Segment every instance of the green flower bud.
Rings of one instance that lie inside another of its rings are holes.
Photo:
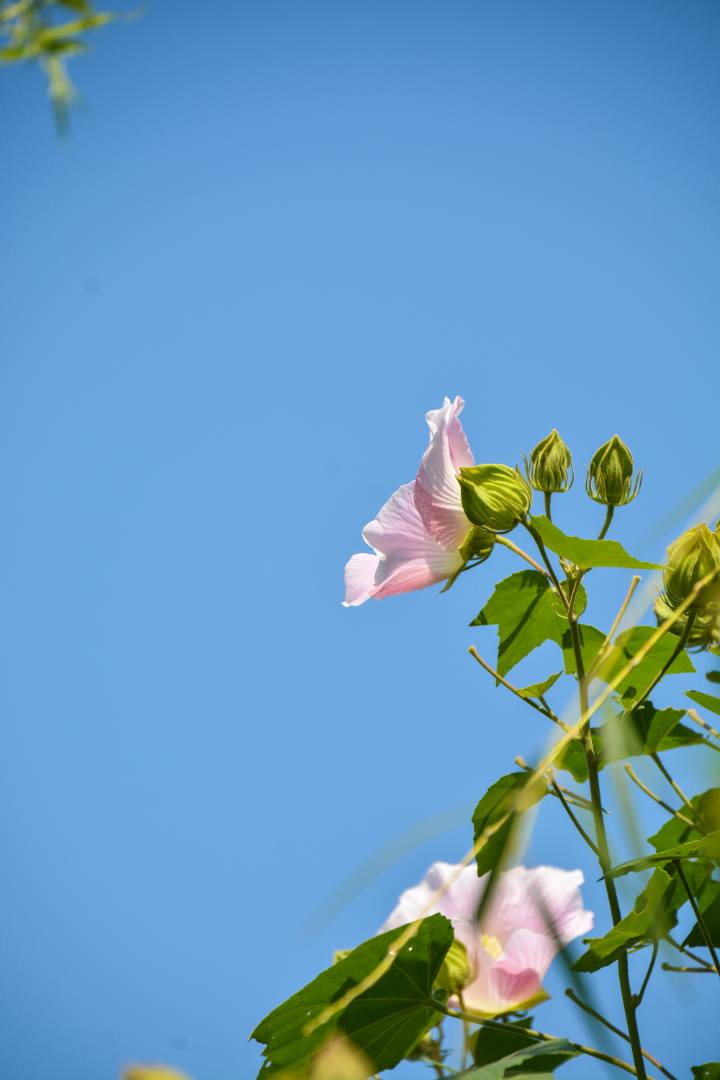
[[[454,939],[444,959],[435,981],[435,988],[447,990],[451,994],[458,994],[470,981],[471,972],[466,948],[460,941]]]
[[[496,541],[496,534],[486,528],[474,526],[468,533],[459,551],[465,561],[476,560],[483,562],[489,558]]]
[[[471,523],[497,533],[508,532],[518,524],[529,511],[532,499],[532,489],[516,469],[500,464],[487,464],[461,468],[458,478],[460,484],[463,509]]]
[[[586,490],[588,495],[597,502],[610,506],[624,506],[634,499],[639,492],[642,480],[642,471],[637,474],[633,484],[634,459],[629,449],[617,435],[616,434],[596,452],[588,468],[586,480]]]
[[[716,534],[712,533],[706,524],[701,524],[686,531],[668,548],[667,567],[664,573],[664,600],[673,611],[688,598],[699,581],[713,571],[717,571],[717,576],[704,585],[688,609],[702,618],[720,609],[720,541]]]
[[[716,651],[720,645],[720,612],[709,611],[704,613],[695,613],[693,624],[687,642],[689,646]],[[673,615],[673,609],[664,597],[660,596],[656,600],[654,608],[658,625],[660,625]],[[669,633],[682,638],[686,633],[688,618],[687,614],[683,614],[669,629]]]
[[[566,492],[573,483],[574,476],[570,451],[556,429],[553,429],[550,434],[539,443],[531,453],[530,460],[524,457],[527,476],[532,487],[548,494]]]

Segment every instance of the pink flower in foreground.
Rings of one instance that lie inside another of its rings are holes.
[[[371,598],[381,598],[425,587],[448,579],[462,567],[464,560],[459,551],[471,527],[463,511],[457,474],[460,468],[473,465],[474,460],[459,419],[464,403],[460,396],[451,402],[446,396],[442,408],[426,413],[430,434],[430,443],[422,459],[415,481],[400,487],[363,531],[363,538],[375,553],[354,554],[345,567],[345,606],[356,606]]]
[[[488,877],[479,878],[472,864],[464,869],[429,913],[442,913],[452,921],[456,939],[466,947],[471,974],[462,994],[464,1007],[487,1018],[518,1009],[543,995],[542,981],[559,947],[592,929],[593,913],[583,909],[579,887],[585,878],[580,870],[568,871],[542,866],[531,869],[516,867],[501,874],[488,907],[478,926],[475,917]],[[413,921],[421,915],[433,895],[459,868],[454,865],[439,861],[430,867],[421,883],[405,891],[380,932],[388,931]]]

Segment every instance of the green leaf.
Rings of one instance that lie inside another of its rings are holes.
[[[677,645],[677,640],[667,634],[656,642],[643,658],[620,682],[616,688],[617,692],[625,699],[637,698],[645,691],[669,660]],[[638,626],[624,632],[618,636],[596,675],[602,681],[609,683],[617,676],[646,644],[657,630],[648,626]],[[691,673],[695,669],[687,653],[684,649],[677,657],[669,668],[667,674]]]
[[[489,600],[470,626],[497,625],[499,642],[497,670],[503,676],[544,641],[551,640],[562,646],[563,638],[569,626],[562,602],[543,574],[532,570],[515,573],[498,584]],[[581,587],[576,604],[577,613],[581,613],[585,606],[586,596]]]
[[[713,945],[720,947],[720,882],[711,878],[706,884],[697,900],[703,919],[703,923]],[[701,947],[705,945],[705,939],[698,923],[696,923],[683,944],[692,947]]]
[[[691,1070],[693,1074],[694,1080],[720,1080],[720,1063],[707,1063],[702,1065],[692,1067]]]
[[[692,690],[686,692],[686,696],[696,703],[717,715],[720,715],[720,697],[699,691]]]
[[[628,861],[612,869],[609,876],[616,877],[662,865],[676,860],[699,859],[716,861],[720,860],[720,829],[709,834],[696,838],[670,848],[658,851],[654,854]]]
[[[636,711],[615,714],[603,724],[592,729],[592,737],[600,769],[608,764],[628,758],[702,743],[702,734],[680,723],[684,710],[667,709],[656,710],[650,701],[646,701]],[[585,781],[588,777],[586,761],[582,744],[574,739],[563,752],[557,763],[558,767],[570,771],[576,780]]]
[[[517,688],[517,692],[525,699],[534,698],[538,699],[543,696],[555,683],[561,676],[563,672],[555,672],[541,682],[529,685],[523,688]]]
[[[666,822],[657,833],[648,838],[648,842],[660,851],[697,838],[703,835],[700,829],[689,824],[677,815]],[[720,828],[720,788],[712,788],[707,791],[691,798],[690,802],[708,831],[713,831]],[[689,810],[683,806],[677,813],[688,819]]]
[[[579,623],[577,627],[584,670],[588,671],[595,659],[605,639],[605,634],[590,624]],[[564,632],[561,644],[564,656],[564,665],[566,674],[577,674],[577,667],[571,632],[568,628]]]
[[[615,962],[627,949],[639,947],[661,939],[672,929],[676,922],[675,912],[688,899],[682,885],[662,869],[656,869],[647,885],[637,898],[633,910],[614,927],[602,937],[584,939],[589,949],[572,965],[576,971],[590,973]]]
[[[706,673],[706,679],[714,683],[720,683],[720,671],[714,670]]]
[[[613,568],[659,570],[664,569],[661,565],[637,560],[626,552],[620,543],[614,540],[601,540],[585,539],[566,535],[544,515],[531,518],[532,524],[547,548],[584,570],[595,568]]]
[[[506,848],[510,840],[518,815],[513,809],[517,795],[528,783],[529,775],[523,771],[505,775],[492,785],[478,803],[473,815],[474,837],[476,842],[486,828],[493,825],[509,812],[511,816],[485,843],[476,856],[478,875],[482,876],[499,866]],[[536,789],[531,796],[528,792],[526,796],[529,801],[525,808],[539,801],[545,793],[542,789]]]
[[[511,1077],[515,1080],[524,1080],[531,1077],[536,1080],[552,1076],[554,1070],[578,1055],[579,1051],[565,1039],[549,1039],[541,1041],[536,1041],[531,1045],[520,1049],[498,1060],[472,1068],[457,1075],[456,1080],[504,1080]]]
[[[481,1026],[474,1037],[472,1046],[474,1065],[486,1065],[495,1062],[529,1046],[534,1046],[537,1040],[532,1037],[517,1031],[517,1027],[532,1027],[532,1017],[517,1021],[506,1021],[500,1026]]]
[[[263,1078],[291,1069],[300,1078],[305,1075],[315,1055],[330,1036],[338,1032],[345,1035],[370,1058],[378,1071],[392,1068],[402,1060],[437,1016],[432,1003],[433,984],[446,954],[454,939],[451,923],[442,915],[434,915],[424,920],[413,940],[401,950],[388,971],[372,986],[312,1034],[306,1034],[305,1027],[310,1020],[370,974],[385,956],[402,929],[391,931],[363,943],[270,1013],[253,1032],[252,1037],[266,1046],[263,1052],[266,1062],[259,1075]]]

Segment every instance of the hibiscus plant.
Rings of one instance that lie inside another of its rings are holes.
[[[720,713],[720,697],[704,690],[686,689],[683,708],[656,708],[650,700],[662,678],[696,671],[689,652],[720,656],[720,527],[697,524],[672,543],[663,566],[633,558],[618,541],[606,538],[618,510],[637,498],[642,478],[626,445],[616,434],[596,452],[586,472],[586,494],[605,509],[596,538],[569,536],[553,521],[553,497],[568,491],[574,477],[570,451],[555,429],[525,459],[524,472],[504,464],[475,463],[460,420],[463,402],[457,398],[426,414],[431,437],[413,482],[401,486],[362,532],[370,550],[353,556],[345,567],[346,607],[441,583],[446,590],[503,545],[520,561],[518,570],[499,582],[471,625],[497,627],[498,656],[492,665],[471,646],[473,658],[515,699],[544,717],[554,737],[546,754],[532,766],[517,757],[518,768],[492,783],[475,807],[472,848],[458,865],[436,861],[421,882],[406,891],[376,936],[346,953],[260,1023],[252,1036],[265,1046],[259,1076],[287,1080],[368,1080],[408,1059],[434,1077],[492,1080],[513,1076],[551,1076],[565,1061],[586,1057],[638,1077],[675,1075],[653,1055],[641,1030],[641,1009],[650,977],[689,978],[694,973],[720,977],[720,787],[687,796],[670,771],[666,755],[677,747],[703,746],[720,752],[720,734],[710,721]],[[557,799],[580,843],[592,851],[607,900],[607,912],[594,915],[583,907],[581,870],[516,865],[524,817],[546,796]],[[648,853],[618,865],[613,858],[605,824],[611,792],[600,782],[603,768],[623,764],[634,792],[660,806],[665,822],[648,840]],[[587,575],[599,568],[663,572],[654,603],[655,625],[626,626],[628,609],[641,577],[633,574],[623,605],[606,632],[584,622]],[[558,953],[567,967],[571,1002],[594,1024],[592,1045],[546,1033],[527,1010],[542,1011],[544,975]],[[560,648],[563,669],[531,686],[518,687],[507,678],[512,668],[547,640]],[[609,966],[616,968],[619,1027],[591,1005],[587,976]],[[642,755],[653,765],[667,798],[639,778],[628,759]],[[575,681],[571,702],[563,713],[550,704],[564,675]],[[621,875],[637,883],[633,908],[622,908],[616,881]],[[697,1078],[720,1077],[720,1063],[692,1066]],[[680,909],[689,919],[689,934],[677,932]],[[566,948],[575,938],[584,942],[573,961]],[[449,1030],[454,1023],[461,1034],[462,1050]],[[532,514],[533,499],[542,498],[542,512]],[[711,662],[706,679],[720,682]]]

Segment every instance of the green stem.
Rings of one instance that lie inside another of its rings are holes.
[[[651,958],[644,978],[639,991],[635,996],[634,1001],[636,1010],[640,1007],[657,959],[659,944],[657,940],[653,943]]]
[[[601,1014],[579,998],[571,988],[565,990],[566,996],[587,1013],[618,1036],[629,1042],[629,1038],[626,1032],[614,1025]],[[677,1078],[667,1069],[651,1054],[643,1049],[643,1056],[670,1080],[677,1080]]]
[[[671,655],[645,690],[635,702],[630,711],[631,716],[649,696],[671,667],[677,658],[684,650],[689,640],[695,620],[695,611],[688,614],[684,629]]]
[[[610,875],[612,863],[603,815],[598,763],[589,720],[584,725],[581,735],[586,759],[599,862],[607,895],[613,926],[617,926],[622,917],[615,881]],[[627,951],[623,950],[618,958],[618,977],[635,1069],[640,1080],[647,1080],[630,981]],[[579,685],[581,715],[587,714],[589,707],[589,694],[575,612],[572,608],[568,614]]]
[[[598,536],[599,541],[603,539],[608,531],[614,515],[614,506],[607,505],[606,515],[603,526]]]
[[[633,1075],[640,1075],[635,1068],[623,1060],[586,1045],[567,1040],[569,1044],[576,1052],[584,1054],[613,1065]],[[454,1010],[433,999],[431,1003],[433,1008],[452,1018],[477,1024],[496,1029],[507,1030],[507,1025],[497,1021],[481,1019],[459,1010]],[[550,1042],[560,1037],[512,1024],[512,1032],[535,1039],[539,1042]]]
[[[698,906],[683,870],[680,860],[674,860],[673,864],[680,879],[696,918],[698,926],[706,946],[711,954],[716,973],[720,976],[720,964],[711,937]]]
[[[552,521],[551,506],[551,492],[544,492],[544,500],[545,514],[548,520]]]
[[[518,555],[544,576],[547,576],[546,571],[526,552],[512,541],[505,536],[496,533],[496,542],[501,544]]]
[[[563,590],[554,568],[549,558],[544,544],[538,532],[531,523],[529,519],[523,522],[524,526],[533,538],[547,570],[547,574],[550,578],[558,593],[566,609],[569,610],[568,600]]]

